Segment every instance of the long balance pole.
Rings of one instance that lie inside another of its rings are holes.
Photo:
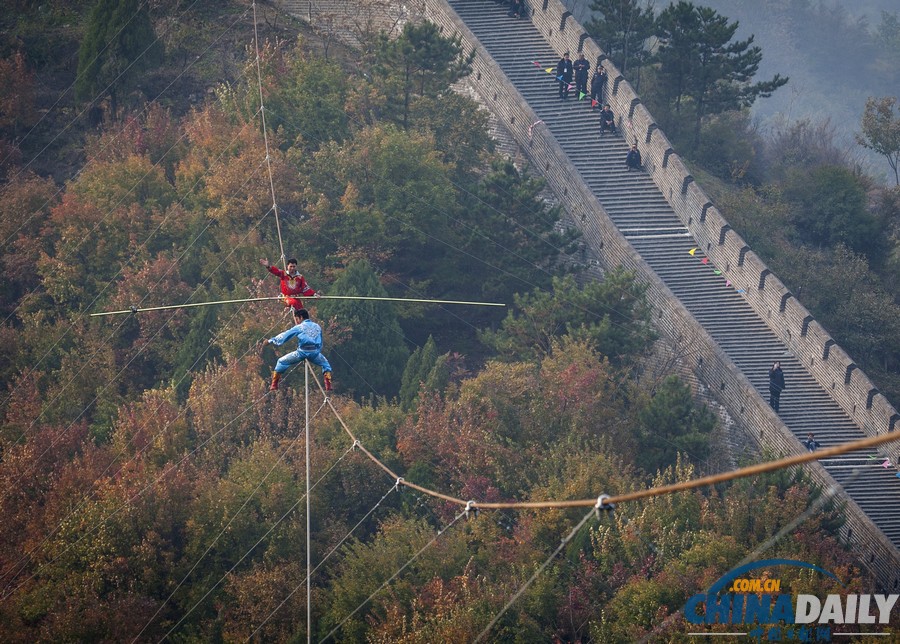
[[[274,296],[272,297],[265,297],[223,300],[215,301],[141,308],[133,307],[123,310],[99,312],[90,314],[90,317],[95,317],[126,314],[155,311],[177,309],[223,304],[240,303],[275,300],[283,300],[285,296]],[[414,303],[422,303],[452,305],[463,305],[505,307],[504,303],[426,299],[420,299],[362,296],[333,296],[324,295],[308,299],[320,299],[386,301]]]

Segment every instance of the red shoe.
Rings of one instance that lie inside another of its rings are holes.
[[[331,372],[326,372],[323,377],[324,381],[325,391],[328,392],[333,391],[332,380]]]
[[[272,391],[276,391],[278,388],[278,384],[281,378],[281,374],[277,372],[273,372],[271,384],[269,390]]]

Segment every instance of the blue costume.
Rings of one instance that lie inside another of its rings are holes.
[[[298,349],[279,358],[275,367],[275,373],[284,373],[292,366],[304,360],[308,360],[312,363],[321,367],[324,374],[332,371],[330,364],[326,358],[321,354],[322,344],[322,329],[318,324],[308,319],[270,339],[269,343],[279,347],[294,337],[298,337]]]

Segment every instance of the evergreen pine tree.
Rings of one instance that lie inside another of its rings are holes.
[[[400,392],[400,403],[406,410],[414,403],[421,385],[427,378],[437,359],[436,347],[433,336],[429,335],[425,345],[416,349],[409,358],[403,374]]]
[[[351,338],[330,350],[327,344],[324,350],[335,370],[335,378],[340,380],[342,389],[349,389],[361,396],[372,395],[388,398],[396,397],[400,390],[402,376],[409,354],[395,310],[390,303],[364,300],[327,300],[318,305],[320,319],[334,318],[338,324],[351,329]],[[384,297],[388,295],[371,266],[363,259],[350,264],[332,286],[332,290],[347,296]]]
[[[77,99],[91,102],[100,95],[109,96],[111,116],[116,117],[119,98],[128,92],[144,71],[161,62],[163,50],[155,35],[146,4],[140,0],[98,0],[88,19],[88,23],[79,51],[78,69],[75,87]]]
[[[595,0],[589,5],[595,17],[585,24],[585,28],[610,58],[621,73],[625,74],[633,67],[639,68],[649,60],[649,52],[645,47],[645,43],[653,34],[655,23],[653,9],[646,0],[642,9],[639,0]]]
[[[705,460],[710,454],[710,435],[717,422],[716,416],[705,406],[695,404],[690,388],[676,376],[670,376],[661,383],[654,396],[638,414],[640,425],[639,440],[641,446],[637,462],[650,473],[674,464],[678,453],[683,453],[693,460]]]
[[[732,42],[739,25],[709,7],[700,7],[683,0],[666,8],[657,19],[657,33],[660,43],[656,56],[660,89],[678,117],[673,124],[676,128],[682,120],[693,124],[693,147],[699,146],[702,120],[705,116],[731,110],[750,107],[758,97],[767,97],[789,80],[777,74],[769,81],[751,83],[762,59],[761,48],[753,46],[754,36],[742,41]],[[693,118],[686,118],[685,110]]]

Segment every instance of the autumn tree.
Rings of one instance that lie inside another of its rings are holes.
[[[35,117],[34,103],[35,79],[34,74],[29,68],[22,52],[17,52],[9,58],[0,60],[0,131],[7,131],[11,140],[18,135],[20,127],[30,125]]]
[[[76,83],[76,96],[83,101],[93,102],[103,95],[109,96],[111,115],[116,118],[119,99],[133,88],[146,70],[151,69],[162,61],[162,48],[156,38],[146,4],[138,0],[98,0],[89,16],[86,30],[79,49],[78,72]]]
[[[660,43],[656,53],[658,84],[664,102],[674,110],[673,129],[680,129],[682,121],[692,124],[692,147],[699,146],[702,120],[708,115],[750,106],[760,97],[768,97],[789,80],[777,74],[769,81],[752,83],[762,58],[762,50],[753,44],[753,36],[741,41],[732,41],[739,25],[709,8],[703,7],[682,0],[669,6],[657,17],[656,34]]]
[[[900,109],[898,109],[896,97],[883,97],[879,99],[868,97],[862,119],[862,135],[857,135],[857,141],[862,145],[885,157],[894,174],[895,180],[895,185],[900,185]]]

